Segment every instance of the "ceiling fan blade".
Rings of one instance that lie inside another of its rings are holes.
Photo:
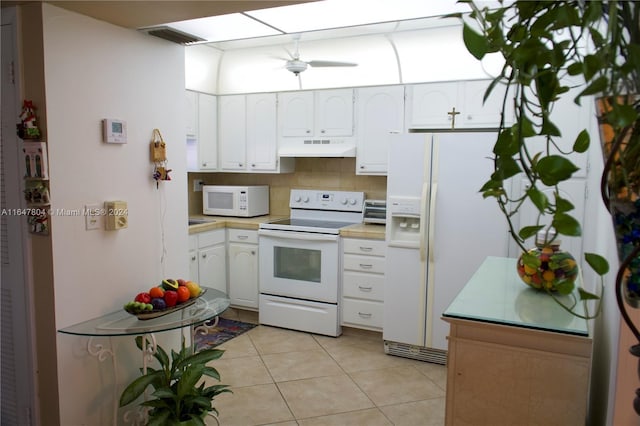
[[[345,62],[333,61],[321,61],[315,60],[313,61],[308,61],[307,64],[313,67],[351,67],[359,65],[356,63]]]

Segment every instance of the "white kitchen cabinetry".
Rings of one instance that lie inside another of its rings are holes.
[[[245,172],[286,172],[293,171],[294,165],[294,158],[285,159],[281,165],[277,156],[277,109],[275,92],[265,94],[239,95],[220,96],[219,109],[220,170],[224,171]]]
[[[229,289],[229,297],[232,305],[247,308],[258,308],[259,279],[258,276],[258,236],[257,231],[240,229],[228,229]]]
[[[204,232],[189,235],[189,266],[190,280],[194,281],[205,287],[214,288],[227,293],[226,264],[225,229],[218,229]]]
[[[385,240],[344,238],[343,243],[344,252],[343,267],[342,325],[364,329],[380,331],[383,325],[383,305],[385,262]]]
[[[188,170],[193,171],[215,171],[218,167],[217,150],[217,100],[216,96],[187,90],[185,93],[187,122],[186,129],[188,156]]]
[[[246,95],[229,95],[219,97],[219,132],[220,154],[220,169],[223,171],[247,171],[246,156]]]
[[[353,136],[354,96],[352,87],[347,89],[340,89],[309,91],[285,92],[278,94],[278,111],[279,131],[280,137],[326,138],[340,136]]]
[[[496,85],[488,99],[483,100],[485,92],[491,80],[479,80],[477,81],[444,82],[407,85],[406,120],[407,129],[415,128],[428,129],[468,129],[495,128],[499,127],[505,87]],[[507,125],[513,122],[513,112],[508,109],[505,119]],[[511,104],[507,102],[507,109]]]
[[[404,86],[384,86],[380,87],[357,88],[356,105],[356,174],[386,175],[390,133],[402,133],[404,128],[404,101],[405,91]]]

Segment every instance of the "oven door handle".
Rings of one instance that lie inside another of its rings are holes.
[[[258,233],[259,236],[283,239],[295,240],[316,241],[337,241],[340,237],[339,235],[329,234],[323,234],[304,232],[288,231],[266,230],[259,230]]]

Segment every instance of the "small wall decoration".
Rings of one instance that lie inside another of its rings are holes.
[[[166,181],[171,180],[169,173],[172,170],[167,168],[166,144],[163,139],[159,129],[154,129],[151,143],[150,144],[150,150],[151,160],[154,165],[154,170],[152,176],[156,182],[157,188],[160,181]]]
[[[47,147],[45,142],[24,142],[23,147],[25,171],[24,177],[29,178],[48,179]]]
[[[49,205],[49,191],[47,186],[48,182],[46,181],[26,181],[26,187],[24,193],[25,201],[30,205]]]
[[[39,208],[28,209],[29,213],[27,217],[29,228],[29,232],[33,234],[44,235],[49,235],[49,214],[47,209]]]
[[[19,117],[21,122],[17,124],[17,135],[22,139],[39,139],[41,135],[40,131],[37,125],[37,118],[35,112],[36,108],[31,100],[24,100],[21,113]]]

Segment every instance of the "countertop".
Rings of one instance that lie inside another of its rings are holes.
[[[208,220],[212,222],[192,225],[189,226],[189,234],[195,234],[216,229],[230,228],[258,230],[260,224],[286,218],[287,216],[267,215],[249,218],[195,215],[189,219]],[[377,224],[369,224],[359,223],[340,229],[340,236],[351,238],[385,239],[385,226]]]
[[[584,336],[588,336],[589,332],[586,320],[572,315],[566,311],[555,302],[550,295],[527,286],[520,279],[516,270],[516,259],[496,257],[488,257],[442,315],[446,318],[454,318],[498,324]],[[569,303],[569,296],[556,295],[564,303]],[[579,302],[575,309],[581,314],[585,314]],[[575,282],[577,288],[581,284],[580,277]]]

